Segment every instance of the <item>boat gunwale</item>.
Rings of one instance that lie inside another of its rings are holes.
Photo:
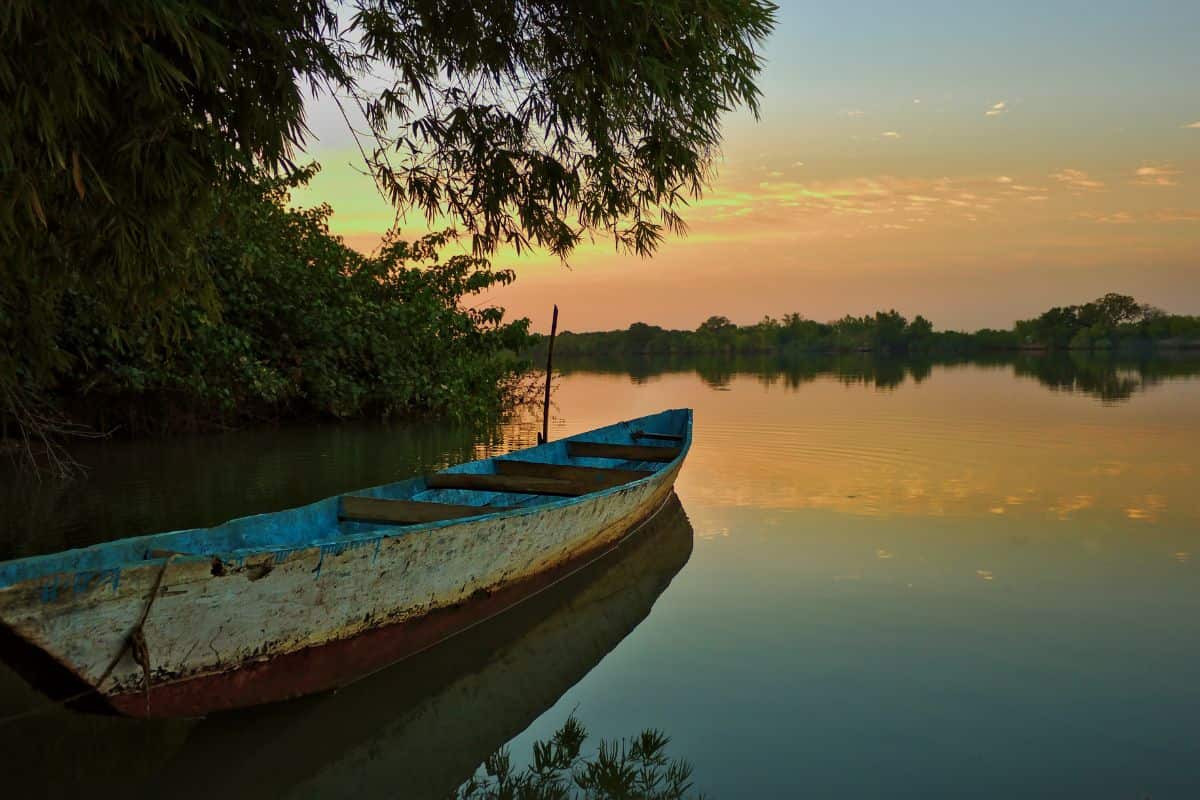
[[[636,422],[647,418],[676,413],[684,415],[683,439],[678,446],[679,452],[671,461],[659,463],[643,477],[574,497],[552,497],[550,502],[491,511],[473,516],[405,525],[369,523],[357,523],[372,528],[356,533],[335,533],[334,537],[316,539],[291,545],[279,544],[238,548],[208,553],[171,552],[139,559],[127,559],[103,568],[86,567],[81,569],[76,559],[74,568],[32,573],[6,582],[5,571],[42,560],[59,559],[69,560],[85,553],[98,553],[118,543],[203,531],[329,503],[340,504],[341,497],[348,495],[362,496],[366,493],[408,482],[424,482],[424,475],[332,495],[307,504],[233,518],[207,528],[190,528],[126,537],[83,547],[0,562],[0,594],[33,581],[86,572],[133,569],[148,566],[161,567],[167,561],[178,564],[210,563],[218,559],[223,562],[236,563],[255,556],[270,556],[276,563],[294,554],[314,549],[337,553],[365,543],[436,531],[486,520],[513,519],[528,515],[577,505],[650,483],[671,472],[688,454],[692,443],[693,413],[689,407],[664,410],[587,431],[555,441],[564,443],[605,429]],[[444,469],[502,459],[537,449],[545,444],[452,465]]]

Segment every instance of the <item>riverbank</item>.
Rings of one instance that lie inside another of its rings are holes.
[[[1137,302],[1134,298],[1110,293],[1087,304],[1052,308],[1035,318],[1016,321],[1010,330],[984,328],[973,332],[934,329],[934,324],[919,314],[911,320],[893,309],[859,317],[849,316],[822,324],[794,312],[778,319],[768,316],[754,324],[738,326],[722,315],[710,317],[693,330],[671,330],[638,321],[625,330],[560,334],[554,349],[559,355],[752,354],[792,355],[867,352],[886,354],[962,355],[1033,350],[1105,352],[1110,351],[1143,351],[1149,349],[1200,349],[1200,316],[1174,315]]]
[[[28,466],[36,466],[63,441],[79,434],[130,436],[225,430],[268,422],[437,417],[467,420],[495,415],[518,399],[527,365],[517,354],[533,345],[528,319],[507,320],[501,308],[471,306],[477,294],[515,280],[512,270],[494,269],[487,259],[464,255],[441,258],[440,251],[454,241],[450,233],[434,233],[410,242],[386,236],[373,256],[359,253],[329,231],[330,207],[296,208],[288,193],[316,173],[312,166],[280,180],[263,175],[220,194],[211,213],[213,223],[195,242],[205,266],[204,290],[174,295],[160,304],[153,315],[114,315],[84,289],[66,292],[58,307],[53,352],[43,355],[54,367],[40,372],[20,366],[0,383],[0,440]]]

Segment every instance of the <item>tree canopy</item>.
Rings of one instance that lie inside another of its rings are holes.
[[[98,333],[117,349],[133,348],[147,324],[159,332],[158,344],[190,335],[186,320],[169,312],[185,296],[219,317],[222,304],[203,245],[212,229],[225,224],[212,197],[254,180],[260,170],[294,172],[293,155],[306,144],[304,101],[324,90],[361,105],[368,121],[364,160],[401,215],[413,209],[470,237],[476,258],[505,245],[543,247],[565,258],[586,237],[609,235],[618,247],[649,255],[666,233],[685,229],[680,212],[710,176],[724,112],[743,105],[757,113],[761,43],[771,28],[775,7],[765,0],[465,0],[357,0],[340,4],[327,0],[139,0],[74,3],[70,9],[37,0],[13,0],[0,6],[0,418],[21,420],[15,409],[52,392],[81,357],[63,344],[67,294],[86,295]]]
[[[48,404],[46,394],[81,358],[62,342],[68,294],[87,298],[96,328],[115,347],[134,347],[130,333],[147,320],[168,340],[187,334],[166,310],[179,296],[190,296],[217,312],[212,275],[198,242],[214,224],[212,197],[262,167],[272,170],[289,167],[292,153],[303,142],[305,90],[331,79],[346,79],[352,60],[340,50],[334,13],[320,0],[243,3],[236,0],[132,0],[128,2],[60,4],[15,0],[0,5],[0,423],[13,417],[23,429],[41,417],[28,411]]]
[[[754,81],[760,67],[759,45],[772,28],[774,6],[764,0],[470,0],[455,3],[374,0],[360,3],[349,28],[360,33],[365,56],[398,76],[366,108],[378,144],[370,162],[397,207],[417,207],[432,217],[445,213],[471,233],[476,252],[491,252],[498,244],[539,245],[565,256],[586,234],[610,234],[618,246],[643,255],[653,251],[666,231],[683,231],[682,206],[701,192],[720,141],[721,114],[744,104],[757,114],[759,91]]]

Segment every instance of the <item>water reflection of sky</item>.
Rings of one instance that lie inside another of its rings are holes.
[[[675,750],[696,762],[699,787],[719,797],[1007,797],[1200,796],[1200,748],[1191,732],[1200,710],[1194,666],[1200,656],[1200,574],[1194,554],[1200,546],[1200,495],[1195,489],[1200,441],[1200,379],[1172,379],[1114,405],[1085,392],[1055,390],[1005,369],[937,366],[923,379],[880,388],[824,375],[795,387],[733,372],[715,392],[695,372],[666,373],[635,383],[627,376],[577,373],[564,377],[557,394],[559,434],[588,429],[601,420],[686,404],[695,408],[695,446],[677,485],[698,537],[694,556],[642,626],[513,744],[517,753],[574,710],[598,735],[615,736],[653,725],[673,734]]]
[[[900,380],[853,379],[818,369],[802,381],[764,380],[761,373],[724,367],[717,382],[693,370],[651,374],[570,371],[558,381],[553,437],[671,407],[695,408],[695,444],[677,486],[695,535],[694,551],[664,592],[638,598],[625,582],[588,612],[550,615],[562,639],[518,661],[504,660],[505,644],[479,643],[482,660],[500,658],[486,676],[490,694],[465,692],[455,710],[404,721],[404,695],[375,683],[299,706],[248,715],[247,741],[264,731],[278,753],[338,751],[333,739],[361,741],[371,760],[399,775],[420,746],[452,748],[456,730],[482,731],[469,714],[497,715],[495,696],[527,700],[515,729],[538,717],[511,745],[518,758],[574,711],[597,739],[658,727],[673,737],[671,752],[695,762],[697,787],[714,797],[1200,797],[1200,685],[1193,676],[1200,659],[1200,493],[1195,490],[1200,442],[1200,379],[1181,374],[1113,401],[1064,380],[1034,380],[1004,365],[926,366],[918,379],[902,367]],[[94,468],[87,480],[69,485],[0,483],[1,546],[11,553],[43,552],[124,535],[220,522],[233,516],[271,510],[532,444],[541,421],[533,414],[481,433],[442,424],[309,426],[139,443],[107,443],[80,451]],[[217,724],[207,745],[184,748],[201,763],[224,763],[218,753],[261,751],[230,746]],[[588,620],[618,622],[608,644],[586,657]],[[325,795],[372,796],[317,765]],[[553,684],[543,671],[557,658],[572,660],[571,679]],[[452,654],[446,673],[465,669],[467,688],[477,683],[470,660]],[[228,776],[262,772],[234,755]],[[312,707],[328,708],[339,728],[308,714]],[[499,742],[476,736],[468,750],[481,753]],[[637,607],[632,621],[620,622],[621,607]]]
[[[632,415],[665,404],[696,408],[696,444],[679,484],[690,508],[744,506],[760,509],[819,509],[878,517],[1005,517],[1010,524],[1081,521],[1127,526],[1131,530],[1158,525],[1183,525],[1200,520],[1200,496],[1192,491],[1200,443],[1200,382],[1180,382],[1120,406],[1098,405],[1076,395],[1053,392],[994,370],[948,369],[926,382],[903,384],[885,393],[847,386],[829,376],[791,392],[765,385],[749,375],[732,377],[729,393],[714,393],[689,374],[669,374],[634,389],[624,377],[576,374],[564,379],[557,396],[562,431],[586,429],[602,419],[614,402],[626,404],[620,413]]]

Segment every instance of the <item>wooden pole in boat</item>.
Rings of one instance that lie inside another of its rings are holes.
[[[539,445],[548,441],[548,427],[550,404],[553,348],[557,325],[558,311],[556,303],[553,307],[552,323],[548,347],[543,408],[543,427],[539,439]]]

